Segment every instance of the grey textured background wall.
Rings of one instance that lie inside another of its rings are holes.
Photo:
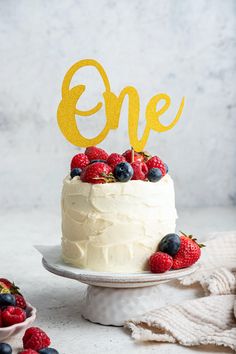
[[[176,111],[182,96],[186,96],[185,110],[181,120],[173,130],[162,134],[152,133],[146,148],[164,158],[168,164],[175,181],[178,206],[228,205],[236,202],[236,165],[235,160],[236,146],[235,142],[236,130],[236,2],[232,0],[175,0],[123,0],[115,1],[103,0],[65,1],[9,0],[0,2],[0,140],[1,162],[0,184],[1,188],[0,204],[7,207],[58,206],[62,179],[68,170],[70,159],[77,150],[63,138],[56,124],[56,112],[60,97],[60,89],[64,74],[73,63],[83,58],[93,58],[102,63],[109,77],[113,92],[118,93],[125,85],[133,85],[139,90],[141,101],[140,135],[143,129],[145,105],[149,98],[158,92],[166,92],[172,97],[172,106],[164,119],[171,119]],[[129,143],[127,133],[127,103],[122,110],[120,125],[118,130],[110,133],[107,139],[101,145],[110,151],[126,149]],[[82,122],[82,131],[88,136],[93,135],[105,120],[100,115]],[[99,98],[102,92],[91,88],[82,103],[87,107]],[[98,82],[96,74],[94,84]]]

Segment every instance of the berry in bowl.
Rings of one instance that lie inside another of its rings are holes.
[[[34,321],[36,317],[36,309],[26,302],[24,296],[20,293],[19,288],[15,284],[4,278],[0,278],[0,342],[8,338],[17,334],[31,325]]]

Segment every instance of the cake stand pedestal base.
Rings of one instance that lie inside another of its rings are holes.
[[[156,308],[158,308],[159,289],[158,285],[138,288],[108,288],[90,285],[88,285],[87,292],[84,300],[84,304],[82,312],[82,316],[89,321],[105,325],[123,326],[125,321],[131,319],[131,318]]]
[[[59,276],[69,278],[87,284],[88,286],[83,306],[82,316],[89,321],[105,325],[123,326],[125,321],[131,318],[161,306],[161,302],[162,294],[159,284],[184,277],[194,272],[198,268],[197,264],[185,269],[173,270],[159,274],[154,274],[147,271],[139,273],[118,273],[98,272],[86,269],[77,268],[64,263],[61,257],[61,245],[54,246],[36,246],[37,250],[43,255],[42,264],[46,270]]]

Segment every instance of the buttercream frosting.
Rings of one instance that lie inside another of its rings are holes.
[[[112,272],[138,272],[148,270],[148,258],[156,249],[161,238],[167,234],[175,231],[177,214],[175,207],[175,197],[173,181],[168,173],[157,183],[135,180],[124,183],[117,183],[93,184],[81,182],[78,176],[71,179],[69,175],[64,179],[61,202],[62,206],[62,254],[64,261],[78,267],[86,268],[97,271]]]

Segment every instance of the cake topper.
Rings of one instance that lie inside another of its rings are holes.
[[[128,86],[123,89],[117,97],[111,90],[110,84],[106,73],[101,64],[92,59],[85,59],[77,62],[69,69],[64,78],[62,85],[62,98],[58,107],[57,116],[58,124],[61,131],[68,141],[77,146],[82,147],[86,147],[99,144],[105,139],[111,129],[117,129],[119,124],[119,119],[123,101],[127,95],[129,99],[128,110],[128,130],[130,145],[137,151],[143,151],[148,139],[151,130],[158,132],[164,132],[173,128],[179,120],[183,110],[185,97],[183,97],[176,115],[169,125],[165,125],[160,122],[160,118],[168,109],[171,103],[170,97],[164,93],[157,94],[150,99],[147,105],[145,114],[146,124],[142,137],[138,139],[138,128],[140,105],[139,95],[136,89],[132,86]],[[87,87],[81,84],[70,88],[71,82],[75,73],[85,66],[91,66],[96,68],[104,83],[103,102],[99,102],[93,107],[86,111],[78,109],[76,106],[81,96]],[[76,123],[76,116],[92,116],[104,106],[105,107],[106,121],[105,126],[97,136],[92,138],[87,138],[82,135],[79,130]],[[157,110],[157,104],[162,100],[164,100],[162,107]]]

